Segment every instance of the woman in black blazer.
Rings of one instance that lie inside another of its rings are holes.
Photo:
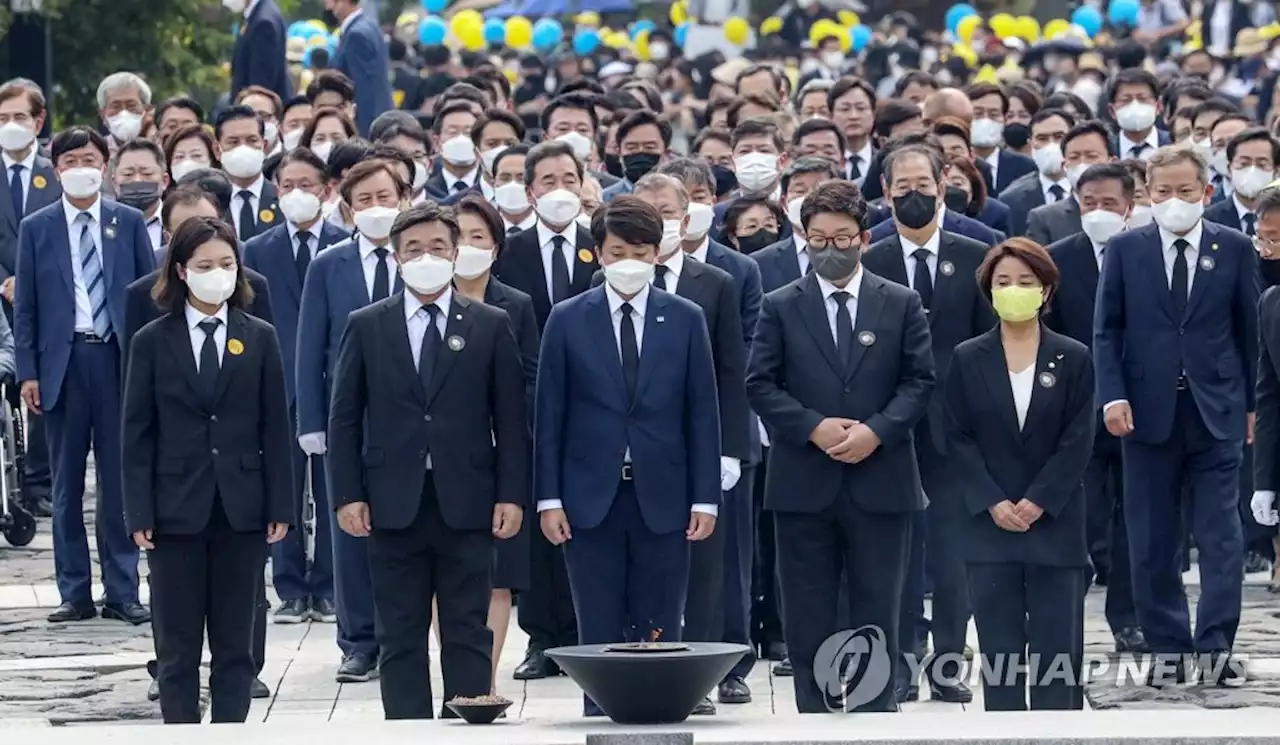
[[[243,311],[253,296],[240,261],[234,228],[217,218],[195,217],[184,223],[173,237],[152,296],[166,314],[144,326],[132,339],[123,406],[123,470],[126,522],[136,544],[148,551],[153,620],[162,713],[165,723],[200,723],[199,672],[204,633],[210,638],[212,722],[245,722],[255,670],[251,649],[257,594],[268,545],[283,539],[300,508],[293,500],[290,426],[280,350],[273,327]]]
[[[987,711],[1026,710],[1029,686],[1031,709],[1083,709],[1082,669],[1084,596],[1089,582],[1082,478],[1090,457],[1095,429],[1094,373],[1088,348],[1046,328],[1040,320],[1060,277],[1046,249],[1026,238],[1015,238],[990,249],[978,272],[978,282],[1002,321],[990,331],[957,346],[946,377],[945,398],[951,455],[958,490],[970,518],[961,526],[972,604],[984,668],[984,701]],[[1029,676],[1006,672],[1031,662]]]
[[[455,267],[455,287],[462,295],[504,309],[509,315],[520,350],[525,372],[528,409],[531,416],[540,342],[532,300],[529,295],[491,277],[491,267],[504,246],[503,220],[495,208],[480,195],[467,195],[454,205],[461,233]],[[496,542],[493,587],[488,624],[494,635],[493,662],[494,680],[510,620],[513,591],[528,590],[530,553],[528,529],[523,526],[517,535],[510,539]]]

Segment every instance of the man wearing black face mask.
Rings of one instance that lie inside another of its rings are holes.
[[[168,185],[169,180],[162,151],[157,144],[149,140],[136,139],[121,146],[112,163],[111,175],[118,201],[143,212],[149,237],[158,262],[163,257],[164,239],[160,216],[161,206],[161,195]]]
[[[637,181],[657,167],[665,158],[671,142],[672,132],[670,125],[650,110],[639,110],[630,114],[618,125],[617,135],[623,170],[623,180],[605,189],[601,201],[607,203],[617,196],[631,194]]]
[[[945,375],[955,345],[989,330],[996,321],[973,279],[988,247],[982,243],[941,229],[939,195],[946,193],[941,183],[943,162],[934,149],[912,144],[892,151],[884,160],[883,189],[890,202],[897,233],[873,244],[863,260],[868,270],[917,292],[927,316],[931,333],[932,354],[939,376]],[[972,694],[963,682],[959,662],[964,651],[968,618],[967,585],[958,539],[960,527],[967,518],[962,501],[952,496],[941,395],[933,396],[927,413],[914,432],[920,477],[930,501],[924,520],[916,519],[912,533],[911,560],[908,565],[899,638],[902,655],[917,655],[925,640],[920,636],[925,570],[933,580],[933,659],[923,668],[933,699],[961,703],[972,701]],[[899,678],[895,681],[899,702],[918,697],[917,682],[907,675],[914,667],[904,663],[898,667]]]

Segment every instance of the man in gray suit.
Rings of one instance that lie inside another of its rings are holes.
[[[1009,207],[1011,212],[1010,236],[1027,236],[1028,214],[1037,207],[1062,201],[1068,198],[1071,188],[1065,172],[1065,159],[1062,149],[1062,143],[1067,133],[1075,124],[1074,118],[1068,113],[1060,109],[1042,109],[1031,119],[1031,132],[1032,154],[1037,166],[1037,172],[1020,177],[999,195],[999,199]]]
[[[1028,216],[1026,236],[1043,246],[1047,246],[1081,232],[1081,215],[1078,200],[1074,193],[1079,179],[1089,166],[1116,160],[1114,146],[1106,127],[1102,122],[1094,120],[1079,123],[1068,131],[1062,142],[1066,174],[1074,194],[1066,199],[1033,209]]]

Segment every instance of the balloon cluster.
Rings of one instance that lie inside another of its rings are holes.
[[[836,38],[839,42],[843,52],[861,53],[871,41],[873,35],[872,28],[862,23],[858,14],[852,10],[845,9],[838,11],[837,20],[821,19],[815,22],[809,29],[809,42],[817,48],[825,39]],[[780,32],[784,24],[780,17],[773,16],[765,19],[760,25],[760,35],[769,36]],[[727,23],[725,29],[727,40],[736,43],[729,35],[729,29]]]
[[[330,55],[336,52],[339,36],[339,32],[330,33],[328,27],[322,20],[316,19],[301,21],[295,21],[287,28],[287,38],[292,39],[302,39],[305,46],[303,60],[304,66],[310,67],[313,50],[324,47]]]
[[[996,13],[984,25],[1000,40],[1019,39],[1028,44],[1043,40],[1050,40],[1071,35],[1091,39],[1101,31],[1105,23],[1133,28],[1137,26],[1141,7],[1140,0],[1110,0],[1106,13],[1091,5],[1081,5],[1074,10],[1069,19],[1059,18],[1048,21],[1042,27],[1036,19],[1030,16],[1015,17],[1008,13]],[[948,31],[960,42],[954,51],[967,58],[975,31],[985,23],[977,10],[967,3],[957,3],[946,10],[945,21]]]

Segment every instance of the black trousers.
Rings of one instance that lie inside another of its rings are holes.
[[[1090,557],[1097,573],[1105,574],[1107,579],[1105,615],[1112,633],[1138,626],[1137,615],[1134,603],[1129,548],[1123,508],[1124,470],[1120,440],[1102,429],[1096,436],[1093,453],[1084,475],[1087,529]]]
[[[492,585],[493,538],[489,530],[463,531],[448,527],[440,512],[433,480],[428,472],[418,514],[407,528],[396,530],[373,528],[368,548],[380,649],[380,685],[386,719],[431,719],[433,714],[427,639],[431,629],[433,597],[437,599],[441,645],[440,657],[446,702],[457,696],[470,697],[487,695],[490,689],[493,635],[486,625]],[[446,708],[441,716],[454,716]]]
[[[1088,586],[1086,569],[1011,563],[968,563],[968,575],[983,666],[984,705],[986,711],[1025,711],[1030,687],[1030,710],[1078,710],[1083,708],[1083,687],[1078,684],[1082,678],[1084,597]]]
[[[528,589],[519,593],[517,618],[519,626],[529,637],[528,647],[529,651],[576,645],[578,641],[578,632],[572,594],[570,589],[563,548],[550,543],[535,523],[529,537],[529,580]]]
[[[243,723],[249,713],[251,684],[256,674],[251,645],[256,605],[261,588],[267,547],[265,531],[234,532],[228,523],[221,503],[216,498],[211,517],[204,531],[195,535],[154,535],[155,548],[148,553],[152,596],[151,603],[162,716],[166,724],[199,723],[201,719],[199,695],[201,651],[207,631],[211,659],[210,688],[213,723]]]
[[[951,490],[953,477],[947,467],[948,457],[937,452],[931,436],[916,437],[922,485],[930,503],[926,511],[926,539],[924,547],[924,564],[932,589],[931,617],[929,622],[935,660],[954,660],[965,648],[970,608],[961,540],[963,526],[969,518],[959,495]],[[941,672],[950,678],[959,674],[957,669],[945,669]],[[927,422],[922,422],[920,432],[928,433]]]
[[[769,448],[763,447],[760,463],[754,468],[753,513],[756,529],[756,548],[753,563],[751,626],[753,643],[762,647],[768,644],[784,641],[781,616],[781,605],[776,556],[776,534],[774,512],[763,510],[763,505]]]

